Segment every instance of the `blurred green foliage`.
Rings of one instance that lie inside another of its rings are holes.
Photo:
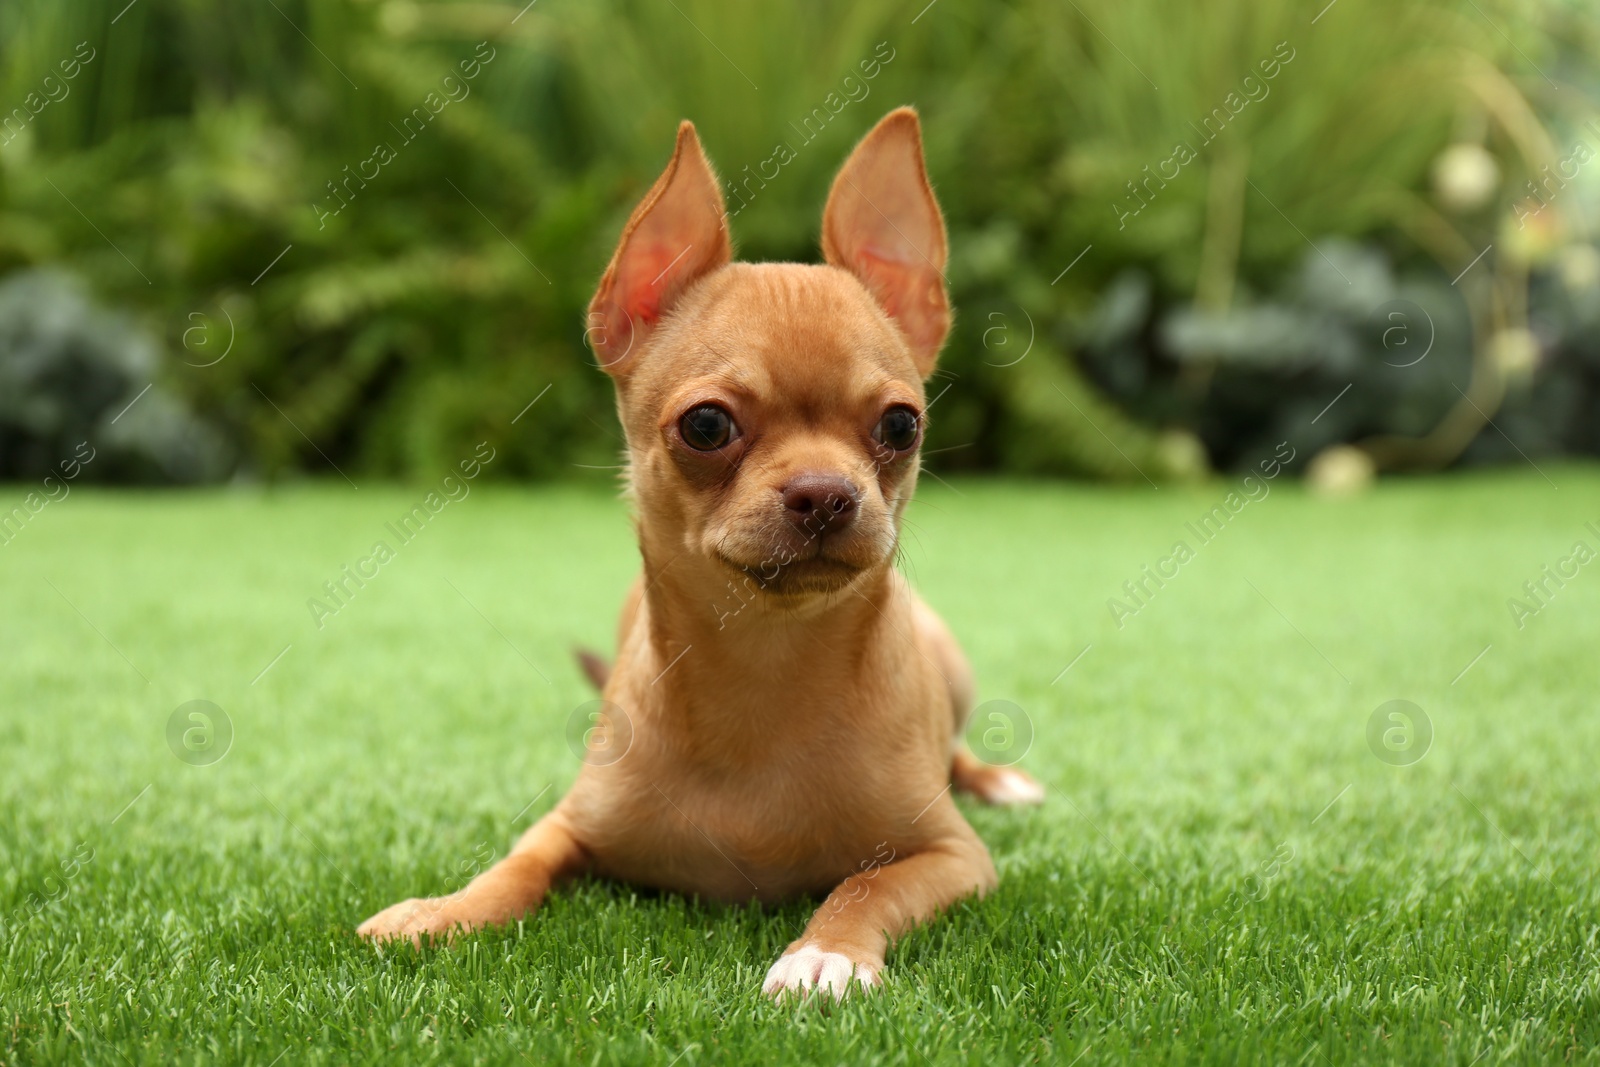
[[[61,264],[85,276],[100,299],[125,310],[170,353],[159,382],[237,443],[248,467],[433,476],[487,438],[505,455],[495,475],[544,477],[614,463],[620,443],[609,385],[583,346],[583,310],[627,213],[664,164],[676,121],[692,117],[726,181],[741,182],[787,144],[795,159],[756,184],[733,224],[744,257],[815,260],[819,214],[831,175],[855,139],[890,107],[911,102],[923,111],[930,169],[952,230],[950,281],[959,317],[934,391],[933,464],[1162,480],[1202,468],[1193,408],[1113,402],[1073,356],[1104,291],[1130,268],[1148,279],[1159,303],[1220,313],[1272,290],[1326,236],[1373,242],[1397,262],[1434,262],[1418,233],[1434,223],[1429,167],[1453,140],[1482,140],[1500,163],[1506,183],[1476,225],[1491,232],[1537,153],[1503,131],[1543,137],[1544,115],[1574,114],[1597,36],[1583,6],[1423,0],[1340,0],[1329,6],[1231,0],[1194,6],[1146,0],[739,3],[729,0],[537,0],[536,4],[397,0],[6,0],[0,13],[0,273]],[[1173,178],[1167,175],[1179,142],[1195,150]],[[49,76],[59,97],[31,111]]]

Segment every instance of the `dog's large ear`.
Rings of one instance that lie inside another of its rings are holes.
[[[948,254],[943,219],[926,176],[918,116],[912,108],[902,107],[885,116],[858,144],[834,181],[823,215],[822,248],[827,263],[853,272],[901,329],[910,344],[918,369],[925,376],[932,372],[940,348],[950,328],[950,313],[943,273]]]
[[[731,261],[732,249],[720,187],[690,121],[679,126],[674,154],[663,173],[632,214],[590,306],[586,334],[602,368],[615,377],[626,372],[648,333],[694,281]]]

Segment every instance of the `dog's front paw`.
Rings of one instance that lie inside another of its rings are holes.
[[[866,990],[881,986],[880,964],[872,961],[857,960],[839,952],[825,952],[809,944],[798,949],[787,952],[769,968],[763,986],[763,993],[780,1000],[786,996],[804,997],[814,989],[842,1000],[855,984]]]
[[[357,929],[359,936],[378,942],[409,940],[413,945],[420,946],[425,937],[447,939],[458,932],[471,929],[475,924],[468,918],[459,914],[454,906],[456,901],[451,897],[421,899],[415,898],[403,901],[384,909],[361,924]]]

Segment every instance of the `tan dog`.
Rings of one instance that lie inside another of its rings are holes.
[[[359,927],[367,938],[420,938],[513,921],[535,909],[554,883],[584,873],[726,901],[827,894],[827,900],[766,976],[767,993],[877,985],[890,939],[997,880],[988,852],[950,799],[951,784],[996,803],[1040,800],[1043,790],[1023,773],[981,764],[959,742],[974,691],[969,669],[952,635],[893,568],[904,512],[917,478],[926,379],[949,328],[944,224],[925,175],[917,115],[906,108],[890,113],[856,148],[833,184],[822,222],[825,266],[734,263],[719,186],[690,123],[682,123],[672,161],[631,217],[591,306],[591,338],[604,369],[616,380],[644,570],[622,609],[616,670],[590,664],[615,712],[611,742],[627,749],[617,760],[589,759],[569,794],[523,836],[512,853],[453,896],[394,904]]]

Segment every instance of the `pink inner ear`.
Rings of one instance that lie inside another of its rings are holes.
[[[665,295],[692,266],[684,248],[674,250],[665,245],[653,244],[635,251],[631,249],[619,273],[616,285],[618,304],[637,322],[652,325],[658,321]]]
[[[885,256],[875,248],[864,248],[857,251],[853,259],[853,273],[863,280],[884,311],[899,324],[915,347],[922,349],[937,349],[947,328],[947,305],[939,274],[926,262],[906,262],[898,258]]]

